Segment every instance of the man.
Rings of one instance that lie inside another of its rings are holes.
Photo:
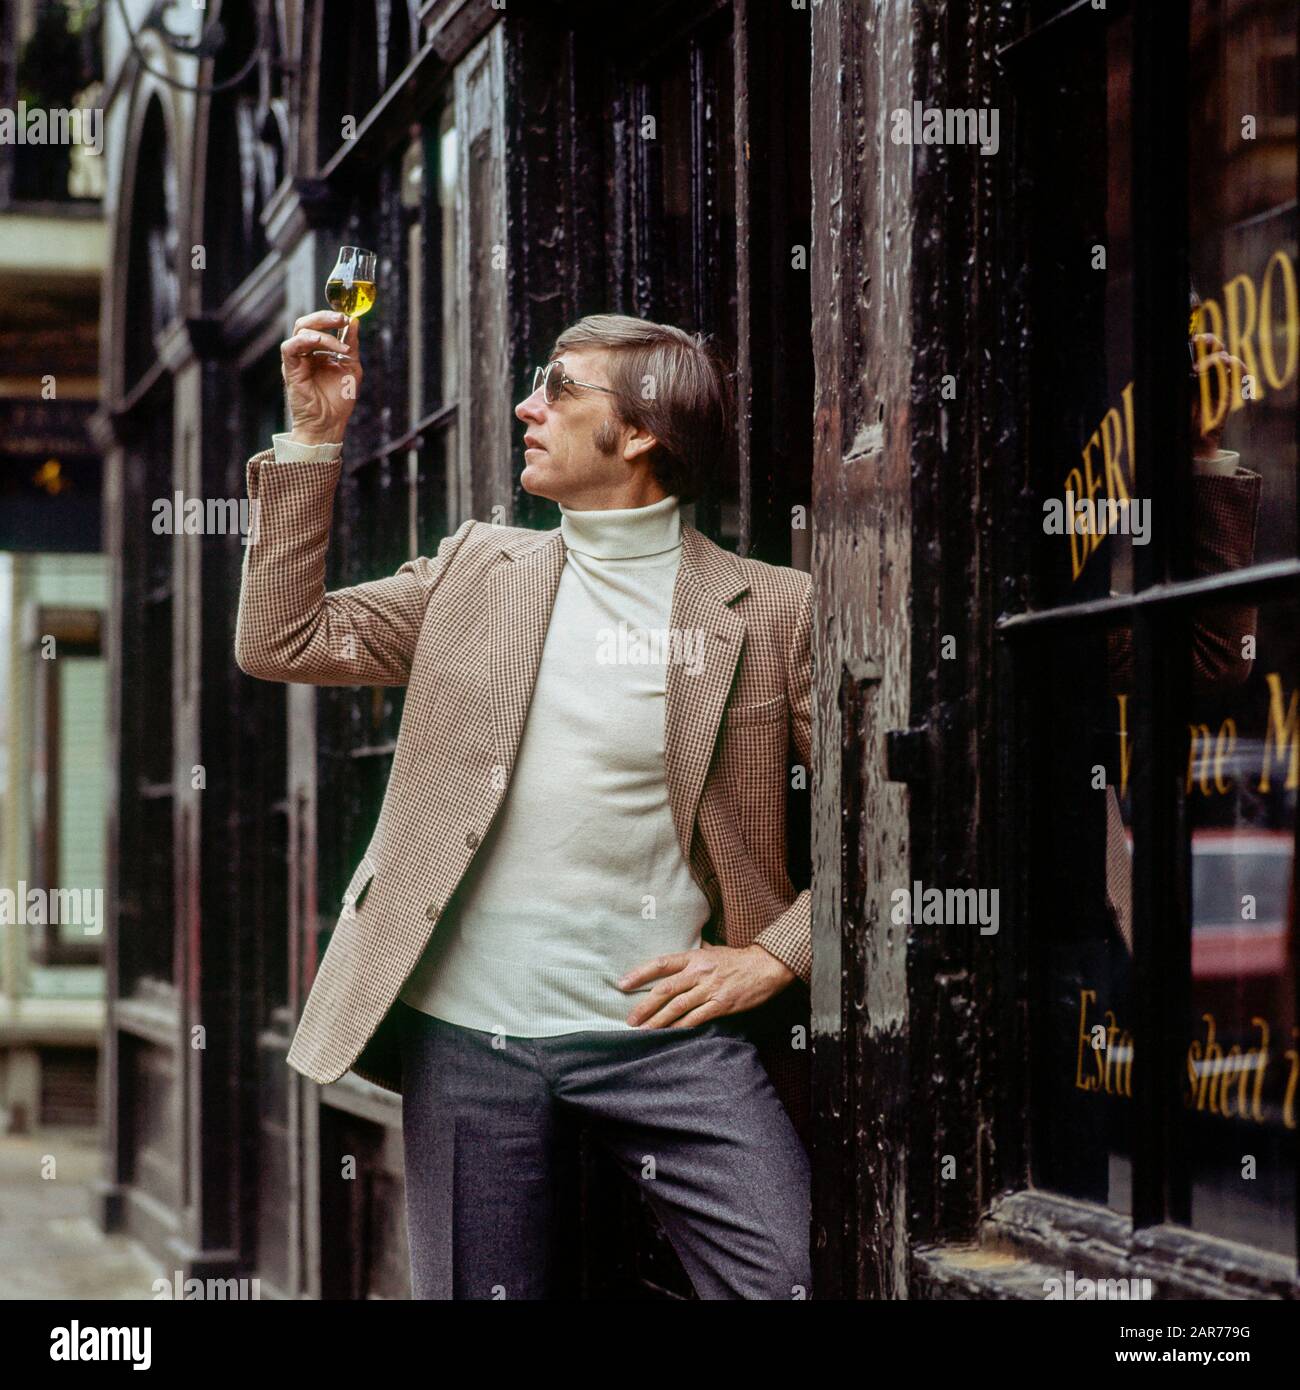
[[[811,963],[809,892],[795,893],[786,871],[785,810],[791,736],[803,767],[810,765],[811,600],[808,575],[731,555],[682,522],[678,509],[727,441],[726,375],[700,339],[676,328],[613,315],[589,316],[562,334],[515,415],[526,425],[523,487],[560,504],[561,527],[548,533],[471,521],[390,578],[325,593],[325,555],[344,432],[362,379],[355,328],[345,349],[334,335],[343,317],[326,311],[299,318],[281,353],[293,429],[248,463],[248,494],[258,502],[258,541],[245,552],[235,658],[251,676],[326,685],[405,684],[407,696],[383,808],[318,971],[287,1061],[322,1084],[353,1070],[402,1094],[407,1207],[415,1297],[542,1298],[555,1292],[555,1173],[560,1131],[580,1119],[647,1195],[701,1298],[804,1298],[809,1293],[808,1155],[772,1080],[784,1080],[787,1105],[806,1074],[806,992]]]

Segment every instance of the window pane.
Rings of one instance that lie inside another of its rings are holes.
[[[1196,0],[1191,9],[1189,148],[1191,152],[1190,254],[1193,289],[1199,301],[1190,325],[1200,332],[1195,345],[1201,368],[1197,381],[1193,435],[1198,456],[1225,470],[1242,465],[1263,476],[1256,559],[1266,561],[1296,556],[1296,383],[1300,352],[1300,312],[1297,307],[1296,228],[1296,7],[1293,0],[1270,0],[1253,6]]]
[[[1141,1031],[1133,1012],[1130,919],[1118,909],[1129,893],[1129,851],[1123,812],[1128,767],[1125,720],[1129,704],[1129,645],[1122,631],[1104,632],[1095,627],[1036,643],[1026,662],[1028,686],[1022,706],[1029,723],[1033,807],[1029,845],[1033,999],[1031,1168],[1034,1185],[1130,1212],[1134,1052],[1141,1049]]]
[[[412,422],[456,400],[460,387],[460,307],[457,298],[457,164],[456,113],[452,103],[426,114],[419,133],[407,149],[402,181],[403,203],[411,220],[409,232],[410,322],[410,359],[412,363]]]
[[[59,725],[62,744],[59,752],[58,835],[59,857],[57,886],[78,889],[103,889],[106,881],[104,853],[105,807],[107,803],[106,728],[106,663],[99,657],[64,656],[60,661],[59,700]],[[70,944],[96,943],[80,924],[64,922],[58,929],[63,939]]]
[[[426,412],[456,401],[459,395],[461,374],[459,359],[460,336],[458,211],[458,137],[453,106],[447,105],[437,118],[437,155],[436,186],[430,189],[431,197],[436,197],[429,211],[429,232],[437,256],[431,256],[431,273],[436,274],[439,288],[436,315],[423,325],[426,335],[437,335],[426,349],[431,366],[426,375],[424,406]]]
[[[1026,434],[1042,538],[1037,550],[1030,593],[1032,606],[1043,607],[1132,590],[1132,543],[1149,537],[1150,508],[1123,504],[1141,501],[1134,466],[1133,301],[1131,232],[1132,24],[1127,21],[1073,25],[1067,62],[1055,47],[1033,66],[1017,109],[1033,179],[1029,194],[1030,222],[1026,229],[1031,350],[1027,359],[1031,427]]]
[[[404,266],[407,279],[405,296],[407,345],[408,401],[405,424],[412,425],[423,415],[424,385],[424,348],[427,337],[426,321],[428,309],[424,244],[425,234],[424,221],[426,168],[425,163],[426,134],[418,132],[408,143],[403,157],[400,178],[400,199],[405,235]]]
[[[1223,634],[1213,661],[1199,642],[1193,664],[1192,714],[1177,735],[1186,742],[1186,801],[1191,863],[1191,994],[1188,1015],[1183,1134],[1174,1154],[1187,1165],[1175,1181],[1187,1184],[1190,1223],[1195,1229],[1286,1254],[1295,1253],[1295,1135],[1300,1061],[1295,992],[1294,831],[1297,784],[1300,778],[1298,607],[1291,602],[1253,607],[1223,604],[1199,610],[1196,630]]]
[[[1185,1003],[1177,1111],[1182,1118],[1170,1149],[1169,1190],[1172,1210],[1198,1231],[1289,1255],[1295,1253],[1295,1133],[1300,1095],[1294,872],[1295,803],[1300,781],[1300,607],[1294,600],[1253,606],[1224,598],[1199,606],[1192,615],[1189,713],[1167,725],[1177,749],[1188,839],[1191,933],[1184,976],[1176,959],[1160,967]],[[1140,906],[1133,900],[1131,812],[1136,769],[1147,752],[1136,735],[1142,699],[1132,686],[1132,643],[1126,626],[1105,632],[1081,632],[1040,643],[1035,651],[1031,759],[1036,816],[1032,820],[1030,898],[1035,974],[1032,1176],[1036,1185],[1128,1212],[1135,1081],[1149,1031],[1133,1010],[1133,956]]]

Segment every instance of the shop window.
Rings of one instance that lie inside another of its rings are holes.
[[[1296,1022],[1295,804],[1300,778],[1300,564],[1297,555],[1297,458],[1296,9],[1280,2],[1241,7],[1196,0],[1165,13],[1048,12],[1012,56],[1021,229],[1015,269],[1024,290],[1022,466],[1029,493],[1025,574],[1009,577],[1021,611],[999,622],[1011,659],[1016,766],[1030,790],[1023,842],[1028,848],[1024,921],[1030,984],[1029,1180],[1036,1188],[1108,1206],[1141,1227],[1173,1225],[1295,1258],[1300,1037]]]
[[[1296,1113],[1300,1098],[1300,1035],[1296,1027],[1295,818],[1300,749],[1296,727],[1300,646],[1300,610],[1293,599],[1260,604],[1197,606],[1195,623],[1206,630],[1231,632],[1235,645],[1213,683],[1197,682],[1180,735],[1187,740],[1183,783],[1190,864],[1190,991],[1183,1041],[1186,1047],[1181,1134],[1171,1150],[1173,1181],[1183,1220],[1195,1229],[1286,1254],[1296,1253]],[[1240,638],[1254,638],[1254,658],[1240,656]]]

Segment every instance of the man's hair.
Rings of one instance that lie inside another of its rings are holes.
[[[651,450],[650,463],[655,479],[668,495],[676,495],[683,504],[696,499],[705,469],[721,470],[731,439],[734,404],[729,373],[715,348],[704,335],[689,333],[677,327],[623,315],[601,314],[586,316],[558,335],[551,353],[552,360],[570,350],[605,349],[613,412],[621,424],[641,427],[653,435],[658,445]]]

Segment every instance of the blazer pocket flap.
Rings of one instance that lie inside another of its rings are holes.
[[[367,854],[359,863],[342,897],[344,916],[351,916],[363,897],[375,871],[373,862]]]
[[[785,714],[787,702],[784,694],[761,702],[727,707],[725,714],[726,723],[731,726],[759,723],[777,719]]]

